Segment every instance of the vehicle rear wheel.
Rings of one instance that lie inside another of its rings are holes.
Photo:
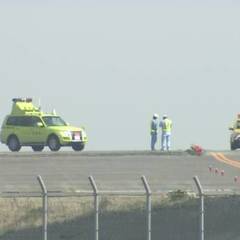
[[[84,144],[82,143],[73,143],[72,145],[72,149],[75,151],[82,151],[84,148]]]
[[[38,151],[39,152],[43,150],[44,149],[44,145],[33,145],[32,147],[33,151]]]
[[[58,137],[54,135],[53,135],[49,137],[48,142],[48,146],[51,151],[59,151],[60,147],[61,147]]]
[[[7,144],[10,151],[15,152],[16,152],[20,151],[21,147],[20,143],[17,137],[15,136],[11,136],[8,140],[8,144]]]

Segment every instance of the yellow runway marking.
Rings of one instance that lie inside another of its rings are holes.
[[[224,163],[240,169],[240,163],[239,161],[233,160],[229,158],[227,158],[224,154],[220,153],[210,153],[210,155],[214,157],[217,160]]]

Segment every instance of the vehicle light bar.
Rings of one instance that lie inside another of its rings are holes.
[[[32,98],[13,98],[12,100],[14,103],[19,102],[32,102]]]

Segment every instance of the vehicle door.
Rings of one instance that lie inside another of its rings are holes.
[[[34,116],[32,116],[32,142],[35,143],[45,143],[47,137],[46,128],[40,117]]]
[[[18,117],[18,123],[17,135],[19,139],[21,144],[25,144],[30,143],[33,141],[32,136],[32,117],[30,116],[20,116],[22,117]]]

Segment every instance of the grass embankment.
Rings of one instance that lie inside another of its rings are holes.
[[[158,197],[153,197],[152,206],[152,239],[177,240],[189,240],[198,239],[199,213],[198,199],[179,191],[166,195],[162,195]],[[99,220],[100,226],[99,239],[108,240],[146,240],[146,226],[145,197],[113,197],[103,197],[100,202],[100,213]],[[94,239],[94,222],[93,199],[84,197],[85,198],[49,198],[49,214],[48,239],[53,240],[87,240]],[[35,198],[20,198],[16,199],[0,199],[0,240],[41,240],[42,209],[41,208],[42,200]],[[240,230],[239,226],[240,212],[240,196],[224,196],[226,197],[206,198],[206,218],[206,240],[240,240]]]

